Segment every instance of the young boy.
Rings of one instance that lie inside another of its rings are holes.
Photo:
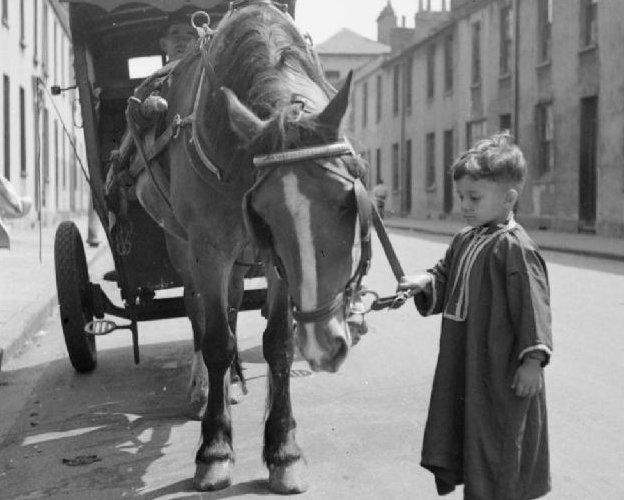
[[[416,306],[422,315],[443,313],[439,351],[423,445],[421,465],[434,473],[438,494],[447,494],[463,483],[465,498],[484,500],[524,500],[540,497],[550,490],[549,456],[545,397],[542,368],[548,363],[552,350],[549,287],[546,267],[537,247],[521,226],[514,221],[513,210],[525,180],[526,166],[522,151],[512,143],[509,133],[500,133],[482,141],[461,156],[452,167],[453,177],[460,200],[462,213],[469,226],[454,237],[443,259],[426,272],[405,279],[398,288],[413,291]]]

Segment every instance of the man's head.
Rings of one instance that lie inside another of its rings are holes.
[[[462,214],[468,223],[473,226],[477,226],[491,222],[504,222],[512,211],[523,188],[527,171],[524,157],[519,147],[513,144],[511,135],[507,132],[503,132],[480,141],[471,149],[464,153],[452,166],[453,179],[461,202]]]
[[[168,61],[178,60],[186,51],[190,42],[197,38],[197,31],[188,23],[179,21],[175,21],[168,26],[167,29],[159,41],[160,47],[166,55]]]

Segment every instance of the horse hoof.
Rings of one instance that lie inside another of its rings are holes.
[[[243,401],[244,396],[247,392],[245,388],[242,386],[241,382],[235,382],[230,385],[229,394],[230,404],[234,405],[239,403]]]
[[[309,486],[307,478],[307,464],[301,459],[288,465],[272,466],[269,467],[269,489],[273,492],[279,494],[292,494],[305,492]]]
[[[210,464],[200,463],[196,463],[196,470],[193,482],[195,489],[201,491],[210,491],[219,490],[230,486],[232,480],[233,462],[230,460],[216,461]]]

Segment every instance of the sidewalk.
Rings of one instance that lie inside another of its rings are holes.
[[[57,223],[42,228],[41,245],[41,263],[39,259],[39,230],[38,225],[32,228],[20,226],[11,227],[11,250],[0,249],[0,371],[3,355],[5,360],[16,354],[26,341],[40,329],[57,304],[54,259],[54,240]],[[108,250],[104,233],[100,228],[100,247],[91,249],[85,242],[86,259],[89,264]],[[87,215],[73,219],[85,239],[87,231]]]
[[[603,237],[590,235],[537,230],[527,231],[541,249],[614,260],[624,261],[624,239]],[[387,228],[409,230],[422,233],[449,236],[454,234],[466,225],[460,222],[441,220],[420,220],[408,217],[403,218],[395,217],[389,217],[383,220]]]

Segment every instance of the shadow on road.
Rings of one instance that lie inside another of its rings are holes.
[[[1,498],[12,498],[26,496],[71,496],[77,498],[102,495],[112,498],[131,495],[152,498],[175,494],[176,498],[198,497],[193,488],[194,456],[199,444],[200,423],[189,419],[186,414],[186,391],[192,348],[191,342],[181,341],[141,346],[141,365],[134,365],[128,347],[98,351],[98,366],[93,373],[84,375],[75,373],[66,359],[3,373],[3,381],[9,384],[19,379],[21,370],[46,370],[0,447],[0,481],[3,485]],[[238,483],[225,490],[211,494],[210,498],[224,498],[251,493],[258,494],[269,493],[265,479]],[[261,346],[245,351],[243,362],[257,362],[257,352],[261,352]],[[62,459],[75,459],[80,457],[90,457],[83,466],[65,466]],[[2,399],[2,387],[0,387],[0,406]]]

